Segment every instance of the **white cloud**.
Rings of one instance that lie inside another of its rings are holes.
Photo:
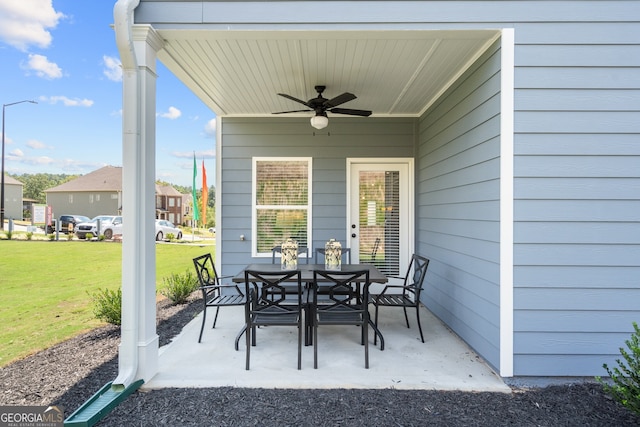
[[[26,142],[27,147],[28,147],[35,150],[45,149],[49,149],[52,147],[47,146],[43,143],[39,141],[35,140],[30,140]]]
[[[217,124],[216,118],[213,118],[207,122],[204,129],[205,133],[208,137],[212,137],[215,138],[216,134],[216,130]]]
[[[59,102],[63,103],[64,106],[71,107],[90,107],[93,105],[94,101],[87,99],[82,99],[74,98],[76,99],[71,99],[65,96],[57,96],[47,97],[43,96],[39,98],[42,102],[47,102],[50,104],[56,104]]]
[[[17,148],[8,153],[9,156],[18,157],[23,157],[24,155],[23,151]]]
[[[22,67],[28,71],[35,71],[36,75],[43,78],[50,79],[54,79],[61,78],[63,74],[61,68],[55,63],[49,61],[47,57],[42,55],[36,54],[30,54],[28,57],[28,63],[25,65]]]
[[[180,110],[172,106],[170,106],[167,113],[160,113],[159,116],[163,118],[167,118],[173,120],[179,118],[182,114]]]
[[[49,30],[55,28],[61,19],[66,18],[63,13],[55,11],[52,4],[52,0],[4,0],[0,2],[0,40],[20,50],[25,51],[32,45],[42,48],[47,48],[51,44],[52,38],[51,34]]]
[[[118,58],[105,55],[103,57],[103,62],[106,68],[103,71],[104,75],[110,80],[117,82],[122,81],[122,69],[121,62]]]

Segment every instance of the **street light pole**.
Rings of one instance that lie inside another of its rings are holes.
[[[30,103],[37,104],[37,102],[32,100],[25,100],[16,102],[13,103],[3,104],[2,115],[2,143],[1,164],[0,181],[1,179],[0,188],[0,230],[4,230],[5,202],[5,108],[10,106],[27,102]]]

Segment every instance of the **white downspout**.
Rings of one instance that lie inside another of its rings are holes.
[[[114,21],[116,44],[121,58],[123,73],[123,146],[140,146],[140,110],[139,99],[140,85],[138,73],[138,65],[135,53],[132,34],[133,12],[141,0],[118,0],[114,7]],[[138,280],[123,277],[129,272],[123,270],[121,341],[119,353],[119,374],[113,382],[113,387],[120,388],[125,388],[135,381],[138,368],[138,317],[136,311],[141,298],[140,294],[135,284]],[[126,257],[127,248],[137,244],[133,238],[123,242],[123,263]]]

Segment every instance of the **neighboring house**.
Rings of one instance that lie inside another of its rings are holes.
[[[192,216],[193,198],[192,194],[182,194],[182,216],[183,220],[182,224],[191,226],[193,225],[192,220]]]
[[[73,214],[82,215],[92,218],[99,215],[120,215],[122,207],[122,167],[107,166],[52,188],[45,190],[47,205],[51,205],[54,218],[64,214]]]
[[[162,186],[156,184],[156,219],[164,219],[178,225],[182,224],[183,220],[183,195],[181,193],[171,186]]]
[[[53,216],[56,218],[64,214],[71,214],[84,215],[92,218],[99,215],[122,215],[122,167],[112,166],[106,166],[97,170],[45,191],[47,204],[52,206]],[[155,219],[166,219],[176,224],[181,224],[183,216],[182,211],[183,195],[171,186],[163,186],[155,184],[155,194],[156,192]]]
[[[23,220],[23,183],[10,176],[5,174],[4,203],[4,219],[7,220],[11,219],[18,220]]]
[[[275,222],[288,221],[297,238],[316,248],[332,237],[351,248],[354,259],[369,252],[373,235],[386,237],[380,252],[389,271],[402,269],[412,251],[430,258],[423,303],[503,376],[589,376],[602,374],[602,363],[614,363],[640,314],[640,119],[640,2],[636,1],[290,1],[284,2],[119,0],[115,8],[116,37],[124,72],[123,118],[131,125],[123,135],[123,147],[143,147],[124,156],[124,170],[143,170],[151,165],[155,144],[155,110],[156,58],[187,85],[217,115],[217,261],[221,274],[235,274],[250,262],[266,261],[267,249],[279,236],[262,234]],[[150,267],[151,246],[125,262],[123,289],[144,288],[148,295],[123,300],[123,310],[128,310],[138,335],[123,338],[121,360],[137,360],[135,367],[120,365],[121,374],[132,371],[139,378],[153,377],[157,355],[154,323],[145,317],[155,314],[143,301],[153,301],[151,276],[146,286],[135,281]],[[279,92],[304,100],[317,97],[313,85],[326,85],[325,98],[352,91],[358,98],[339,107],[374,111],[370,118],[328,114],[329,127],[316,131],[308,122],[313,112],[272,116],[273,112],[300,110],[304,106]],[[146,177],[132,172],[124,198],[142,203],[128,214],[133,219],[153,203]],[[285,198],[267,190],[281,184]]]

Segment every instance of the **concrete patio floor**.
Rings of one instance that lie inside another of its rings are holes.
[[[257,346],[251,348],[251,370],[245,370],[245,341],[243,335],[238,352],[234,348],[234,339],[244,322],[243,307],[221,308],[216,329],[211,328],[214,310],[210,310],[201,343],[197,343],[202,313],[191,321],[170,344],[161,348],[159,355],[159,371],[150,381],[143,385],[142,389],[154,389],[171,387],[222,387],[226,386],[256,388],[357,388],[378,389],[382,388],[508,392],[512,391],[495,372],[471,349],[425,308],[421,307],[421,317],[425,341],[424,345],[420,340],[414,312],[409,310],[411,328],[407,330],[401,309],[381,309],[379,326],[385,338],[385,350],[373,345],[373,335],[370,331],[370,369],[364,369],[364,347],[360,345],[358,327],[324,327],[318,330],[318,369],[313,369],[313,346],[302,347],[302,370],[297,369],[297,333],[295,328],[285,327],[259,328],[257,335]]]

